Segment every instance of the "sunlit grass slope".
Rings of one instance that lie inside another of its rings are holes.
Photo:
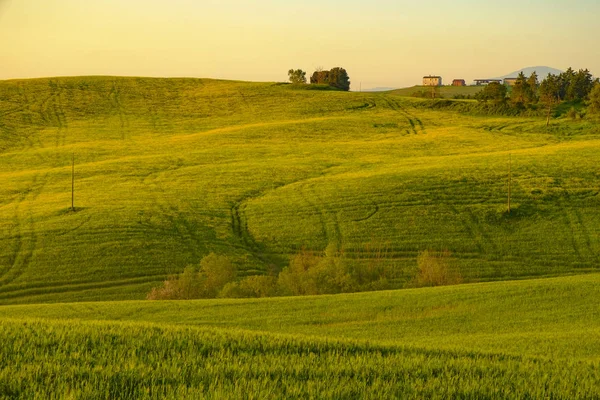
[[[211,300],[168,302],[143,301],[4,306],[0,308],[0,393],[17,397],[51,397],[55,394],[77,398],[94,395],[98,398],[198,398],[204,396],[215,398],[511,398],[598,398],[600,394],[600,317],[596,300],[600,294],[600,273],[580,276],[345,295],[247,300]]]
[[[442,86],[437,88],[437,92],[436,96],[447,99],[451,99],[455,96],[470,96],[473,98],[477,93],[483,89],[483,86]],[[404,96],[412,96],[416,93],[431,93],[432,88],[427,86],[415,86],[393,90],[391,93],[395,95]]]
[[[418,251],[450,249],[466,281],[509,279],[597,271],[600,246],[599,170],[600,142],[596,127],[588,122],[557,121],[548,132],[543,119],[479,117],[423,108],[423,101],[385,94],[295,90],[289,85],[192,79],[85,77],[0,82],[0,303],[27,302],[139,299],[170,273],[179,272],[212,251],[229,255],[244,274],[264,273],[272,264],[279,268],[302,247],[319,251],[334,245],[357,263],[366,263],[375,256],[369,249],[386,248],[384,260],[399,270],[399,288],[413,275]],[[513,164],[513,214],[505,215],[509,153]],[[71,155],[76,161],[75,196],[76,212],[70,212]]]

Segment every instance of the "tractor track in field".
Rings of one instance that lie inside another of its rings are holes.
[[[240,241],[243,248],[247,249],[257,260],[266,265],[270,264],[268,258],[265,256],[264,251],[248,229],[246,211],[247,204],[246,201],[256,196],[249,195],[244,197],[243,197],[234,202],[230,209],[231,217],[231,227],[234,234]]]
[[[287,186],[298,185],[298,191],[303,200],[314,210],[319,217],[322,233],[325,239],[329,241],[324,213],[313,203],[308,199],[304,191],[308,181],[324,175],[321,173],[317,176],[300,179],[286,183],[280,184],[267,188],[250,192],[239,198],[233,202],[230,208],[231,220],[231,229],[234,235],[245,249],[250,252],[252,256],[267,266],[272,265],[279,265],[281,261],[277,253],[273,253],[269,252],[266,246],[255,239],[248,227],[246,210],[248,202],[259,197],[263,196],[267,193],[280,189]]]
[[[256,190],[248,193],[234,201],[230,208],[231,226],[231,230],[240,243],[242,248],[246,250],[257,260],[267,267],[271,265],[278,265],[280,262],[273,253],[269,253],[265,245],[258,242],[251,233],[248,227],[246,210],[248,201],[263,196],[267,193],[292,184],[297,182],[292,182],[287,184],[280,184],[273,187],[261,190]]]
[[[453,205],[449,205],[450,209],[460,222],[464,230],[468,235],[482,256],[489,255],[498,251],[497,245],[489,234],[481,227],[472,211],[467,208],[464,212],[459,212],[457,208]],[[484,244],[490,247],[491,252],[486,251],[486,247]],[[465,212],[467,213],[465,218]]]
[[[68,282],[35,283],[22,287],[13,287],[6,291],[0,290],[0,303],[5,300],[9,300],[14,298],[27,297],[32,297],[38,295],[70,293],[86,291],[97,289],[108,289],[152,282],[157,282],[162,281],[167,278],[167,274],[155,274],[141,277],[136,277],[124,279],[107,281],[90,281]]]
[[[591,234],[583,221],[581,213],[578,208],[572,208],[573,213],[575,217],[576,222],[581,229],[584,239],[585,246],[590,255],[594,259],[597,266],[600,266],[600,258],[598,253],[594,249],[592,242],[592,234]]]
[[[334,209],[323,209],[317,206],[314,202],[312,205],[314,209],[316,209],[320,216],[320,220],[325,230],[326,234],[325,238],[326,238],[327,245],[334,240],[338,248],[341,248],[343,241],[343,237],[341,232],[338,211]],[[325,204],[323,200],[315,190],[314,186],[309,188],[306,184],[303,188],[311,190],[312,194],[311,198],[315,198],[318,204]],[[308,196],[304,196],[305,200],[307,200]]]
[[[58,233],[53,234],[56,237],[60,237],[65,236],[74,232],[78,230],[88,223],[92,218],[92,216],[88,215],[84,220],[72,228],[70,229],[64,230]]]
[[[411,127],[411,131],[405,131],[409,134],[411,133],[417,135],[420,133],[422,134],[427,134],[425,127],[421,119],[410,113],[400,104],[394,99],[391,99],[385,96],[380,96],[380,99],[384,101],[388,106],[391,109],[397,112],[405,118]],[[420,132],[417,129],[418,126],[420,128]]]
[[[372,203],[372,204],[374,208],[370,213],[365,216],[361,218],[353,219],[350,220],[353,222],[363,222],[368,220],[372,218],[379,212],[380,208],[378,204],[373,202]]]
[[[600,259],[592,244],[592,237],[589,232],[584,223],[581,214],[577,208],[572,206],[568,206],[571,202],[571,197],[566,193],[566,202],[561,200],[561,206],[564,211],[563,216],[565,222],[570,229],[571,233],[570,238],[572,248],[579,259],[583,263],[590,263],[590,257],[597,265],[600,261]],[[583,240],[578,240],[578,236],[575,232],[580,232]],[[584,253],[588,254],[587,257]]]
[[[5,269],[0,276],[0,294],[3,293],[3,287],[9,285],[20,277],[28,268],[31,262],[37,243],[36,226],[32,214],[31,205],[28,212],[20,210],[25,202],[34,203],[43,190],[46,183],[44,175],[41,179],[36,175],[33,179],[29,190],[18,198],[15,207],[15,222],[17,233],[16,237],[17,243],[14,251],[9,263],[9,268]],[[24,219],[22,214],[27,214]]]
[[[147,222],[140,222],[143,226],[147,226],[153,229],[158,230],[168,235],[175,234],[181,244],[184,245],[195,261],[200,262],[200,257],[199,248],[203,246],[206,242],[197,234],[197,230],[192,226],[187,217],[181,210],[170,202],[166,206],[162,200],[168,197],[165,191],[155,180],[161,172],[159,173],[152,173],[146,176],[143,180],[144,185],[153,187],[154,204],[159,211],[161,217],[165,218],[172,230],[170,230],[158,224],[154,224]],[[156,175],[153,181],[149,182],[152,175]]]
[[[327,226],[325,219],[325,216],[323,212],[316,204],[309,200],[308,196],[306,195],[305,190],[306,184],[298,186],[298,191],[300,195],[304,202],[308,204],[315,214],[318,215],[320,227],[321,227],[321,233],[325,241],[325,242],[329,242],[329,237]]]

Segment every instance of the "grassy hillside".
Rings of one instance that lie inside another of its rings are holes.
[[[467,282],[592,272],[598,269],[600,214],[598,168],[600,142],[596,127],[586,122],[558,121],[546,132],[544,119],[479,117],[421,107],[423,100],[403,98],[393,93],[379,94],[296,90],[289,85],[189,79],[87,77],[0,82],[0,303],[140,299],[168,274],[181,271],[211,251],[229,255],[245,275],[285,266],[289,257],[303,247],[321,251],[329,245],[342,250],[355,263],[366,265],[375,257],[373,249],[386,248],[384,261],[399,271],[395,284],[400,288],[413,274],[419,250],[450,250]],[[509,153],[513,161],[513,215],[505,214]],[[70,212],[71,156],[76,159],[76,212]]]
[[[4,306],[0,308],[0,395],[28,397],[61,395],[74,397],[125,398],[197,397],[304,398],[314,396],[322,398],[597,398],[600,394],[600,323],[596,301],[600,285],[600,274],[582,276],[346,295],[248,300],[210,300],[175,302],[115,302]]]
[[[438,88],[438,94],[440,98],[451,99],[458,95],[465,96],[469,96],[474,97],[474,95],[483,89],[483,86],[442,86]],[[424,92],[429,93],[431,92],[431,87],[423,86],[412,86],[414,87],[403,88],[394,90],[389,93],[400,96],[412,96],[416,93]]]

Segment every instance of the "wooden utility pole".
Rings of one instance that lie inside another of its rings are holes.
[[[71,210],[74,211],[75,211],[74,204],[74,168],[75,164],[74,159],[74,152],[72,155],[72,192],[71,201],[72,199]]]
[[[510,206],[511,200],[511,192],[512,170],[511,172],[512,166],[512,156],[513,155],[509,154],[509,168],[508,187],[508,214],[510,214],[511,210],[511,204]]]

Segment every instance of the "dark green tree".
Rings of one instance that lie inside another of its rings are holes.
[[[329,85],[345,91],[349,91],[350,87],[350,80],[346,70],[340,67],[336,67],[329,71]]]
[[[600,82],[596,81],[595,85],[594,86],[589,95],[589,106],[588,111],[592,114],[600,115]]]
[[[477,93],[475,97],[478,101],[483,102],[491,101],[496,104],[503,104],[506,100],[507,89],[506,86],[497,82],[493,82],[488,84],[484,89]]]
[[[594,81],[592,76],[588,69],[581,69],[577,72],[572,74],[570,78],[569,84],[566,90],[566,99],[572,101],[580,101],[584,100],[588,96],[592,89],[594,85]]]
[[[313,74],[310,79],[310,83],[313,84],[329,84],[329,75],[330,71],[322,70],[318,70],[313,73]]]
[[[288,72],[288,76],[291,83],[298,84],[306,84],[307,82],[306,76],[306,72],[300,69],[295,70],[291,68]]]
[[[559,89],[559,101],[565,100],[569,100],[567,94],[568,96],[568,90],[571,85],[573,81],[575,76],[575,72],[572,68],[568,68],[565,72],[561,73],[558,77]]]
[[[318,70],[314,72],[310,79],[310,84],[326,84],[333,87],[346,91],[350,90],[350,80],[346,70],[344,68],[336,67],[329,71],[325,70]]]
[[[528,82],[526,77],[523,72],[520,72],[516,80],[511,93],[510,99],[512,104],[522,107],[528,104],[529,93],[530,91]]]
[[[556,75],[548,74],[548,75],[541,84],[539,90],[540,100],[547,108],[547,126],[549,125],[550,117],[552,109],[556,104],[560,103],[561,99],[561,95],[563,92],[563,87],[564,81],[562,77]]]
[[[526,94],[527,102],[528,104],[532,104],[537,103],[538,99],[538,89],[539,85],[538,80],[538,76],[536,72],[534,71],[530,76],[527,81],[528,89]]]

